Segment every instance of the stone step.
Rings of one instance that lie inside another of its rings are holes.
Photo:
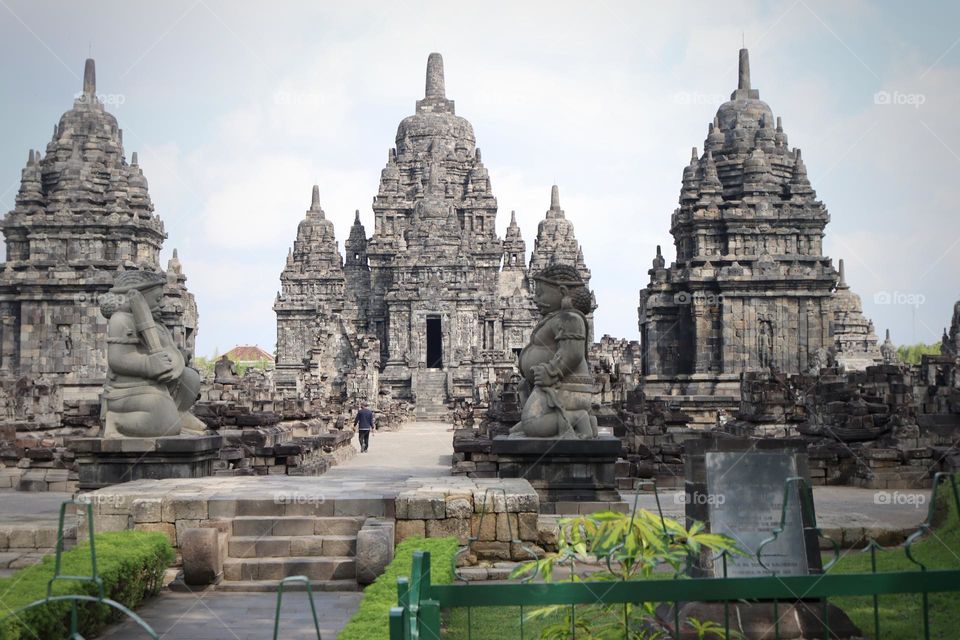
[[[300,556],[289,557],[248,558],[227,558],[223,564],[224,581],[246,581],[279,580],[290,576],[303,575],[312,580],[324,581],[337,580],[356,580],[356,562],[354,557]]]
[[[225,581],[219,583],[216,587],[216,591],[227,592],[266,592],[275,594],[280,581],[276,580],[240,581]],[[361,587],[352,578],[347,580],[332,580],[310,581],[312,591],[341,592],[351,592],[360,591]],[[304,583],[294,583],[284,586],[284,592],[299,591],[306,591]]]
[[[354,536],[362,526],[364,518],[360,517],[327,517],[305,516],[239,516],[232,519],[232,530],[233,536],[240,537],[250,536],[254,537],[279,536],[350,535]]]
[[[357,535],[304,536],[268,536],[264,537],[248,536],[235,536],[230,539],[228,546],[228,556],[232,558],[295,557],[309,556],[314,557],[350,557],[355,555]]]

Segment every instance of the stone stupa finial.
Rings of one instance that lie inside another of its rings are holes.
[[[445,98],[445,86],[442,54],[434,52],[429,55],[427,65],[426,76],[425,98]]]
[[[551,191],[551,197],[550,210],[560,210],[559,190],[557,185],[553,185]]]
[[[360,224],[360,216],[359,209],[355,209],[355,217],[354,224]]]
[[[312,188],[311,207],[309,208],[313,211],[316,211],[320,209],[320,205],[319,186],[315,184]]]
[[[751,88],[749,53],[747,48],[741,48],[739,51],[739,72],[738,89],[743,90],[750,90]]]
[[[85,60],[85,65],[83,81],[83,93],[87,96],[94,96],[96,93],[96,84],[95,61],[91,57]]]
[[[516,219],[516,214],[515,210],[511,210],[511,219],[510,223],[511,225],[515,225],[517,224]]]
[[[844,259],[840,258],[839,261],[838,270],[839,278],[837,286],[838,289],[844,289],[848,288],[845,278],[845,270]]]

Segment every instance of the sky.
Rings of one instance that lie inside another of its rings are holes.
[[[791,146],[801,147],[812,185],[831,213],[824,243],[827,256],[845,259],[846,277],[881,335],[890,328],[894,343],[937,342],[960,295],[960,227],[957,208],[960,197],[960,3],[844,2],[561,2],[257,2],[193,0],[146,3],[0,0],[0,85],[5,99],[0,103],[0,212],[11,210],[29,148],[44,149],[52,128],[80,90],[85,57],[96,58],[98,93],[122,126],[127,157],[135,150],[167,232],[162,265],[176,247],[199,308],[198,355],[221,353],[238,344],[275,345],[274,301],[285,260],[315,183],[342,248],[356,209],[372,234],[372,200],[399,122],[423,95],[426,58],[433,50],[444,54],[447,96],[473,125],[499,206],[498,232],[502,237],[514,209],[529,252],[555,183],[583,250],[598,303],[595,333],[637,339],[637,303],[658,244],[669,262],[675,254],[669,224],[692,145],[702,149],[708,122],[736,86],[738,48],[750,48],[753,86],[782,120]]]

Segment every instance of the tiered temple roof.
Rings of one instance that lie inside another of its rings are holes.
[[[97,94],[95,62],[86,60],[82,89],[71,109],[62,115],[44,152],[30,150],[14,209],[3,218],[2,229],[6,244],[6,260],[0,284],[0,315],[6,318],[0,341],[0,374],[33,376],[53,374],[57,382],[99,388],[106,372],[105,319],[100,315],[97,297],[111,287],[118,268],[138,268],[160,271],[159,254],[166,236],[161,219],[155,213],[135,151],[127,164],[122,143],[122,132],[115,117],[106,111]],[[196,303],[187,289],[177,254],[171,260],[162,317],[180,347],[192,353],[197,325]]]
[[[787,372],[806,371],[820,349],[842,352],[851,367],[880,358],[869,322],[863,319],[858,298],[847,289],[821,247],[829,214],[810,184],[800,150],[790,148],[782,124],[751,84],[748,51],[741,49],[738,86],[710,123],[702,155],[694,148],[690,163],[683,171],[680,205],[671,218],[671,231],[675,241],[677,260],[667,268],[659,252],[650,271],[651,281],[640,297],[639,322],[644,345],[644,374],[655,377],[735,375],[744,370],[772,367]]]

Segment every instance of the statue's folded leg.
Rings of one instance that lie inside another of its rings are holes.
[[[108,430],[127,437],[155,437],[179,435],[181,426],[180,412],[170,396],[156,393],[143,393],[120,398],[108,400],[106,417]]]

